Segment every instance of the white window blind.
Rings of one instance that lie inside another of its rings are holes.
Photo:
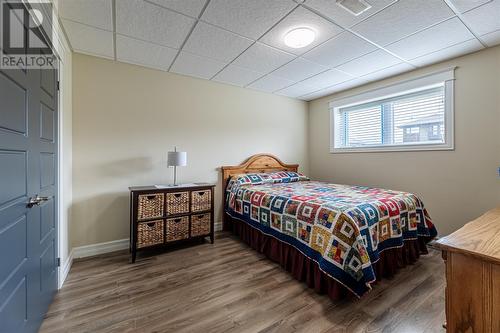
[[[438,87],[374,102],[339,109],[341,138],[339,147],[361,147],[377,145],[409,144],[422,143],[430,144],[437,143],[442,144],[444,140],[444,131],[445,127],[444,120],[444,85]],[[437,134],[432,132],[437,129]]]
[[[348,104],[334,106],[331,110],[334,114],[332,128],[334,134],[332,138],[332,152],[346,152],[392,150],[452,149],[451,125],[452,97],[452,86],[446,84],[454,81],[443,81],[433,84],[416,87],[414,85],[405,90],[400,89],[408,88],[407,83],[398,89],[397,85],[391,88],[390,94],[373,98],[373,91],[369,100],[365,102],[352,102],[355,97],[351,97]]]

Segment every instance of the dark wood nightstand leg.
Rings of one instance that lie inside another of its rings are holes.
[[[211,233],[210,238],[211,244],[214,244],[214,235],[215,234]]]
[[[135,263],[136,259],[136,251],[134,250],[132,250],[131,259],[131,263]]]

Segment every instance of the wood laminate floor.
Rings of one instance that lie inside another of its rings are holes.
[[[214,245],[207,243],[153,256],[140,256],[135,264],[128,264],[129,255],[126,251],[95,257],[75,262],[64,286],[57,294],[40,331],[53,333],[64,332],[297,332],[444,332],[444,266],[438,251],[432,250],[415,264],[402,269],[393,279],[382,281],[360,300],[333,302],[327,297],[316,293],[291,277],[288,273],[229,234],[220,233]]]

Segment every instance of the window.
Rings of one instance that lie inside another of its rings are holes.
[[[376,151],[453,149],[453,69],[443,72],[408,81],[362,94],[331,102],[331,152],[357,152]]]

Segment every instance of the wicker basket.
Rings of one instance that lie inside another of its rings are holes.
[[[189,213],[189,192],[179,192],[175,193],[166,193],[166,209],[167,215],[172,215],[176,214]]]
[[[166,241],[169,242],[189,238],[189,216],[182,216],[184,217],[172,218],[166,220]]]
[[[199,191],[195,191],[191,192],[192,199],[191,206],[191,211],[193,212],[206,211],[211,209],[211,190],[203,190]]]
[[[191,220],[191,235],[192,237],[209,235],[211,230],[211,213],[206,213],[208,214],[192,215]]]
[[[155,221],[147,222],[143,222],[138,224],[137,242],[137,248],[141,248],[164,243],[164,227],[163,220],[157,220]]]
[[[147,194],[138,196],[138,220],[152,219],[156,218],[163,217],[164,205],[164,193],[157,193],[155,194]]]

